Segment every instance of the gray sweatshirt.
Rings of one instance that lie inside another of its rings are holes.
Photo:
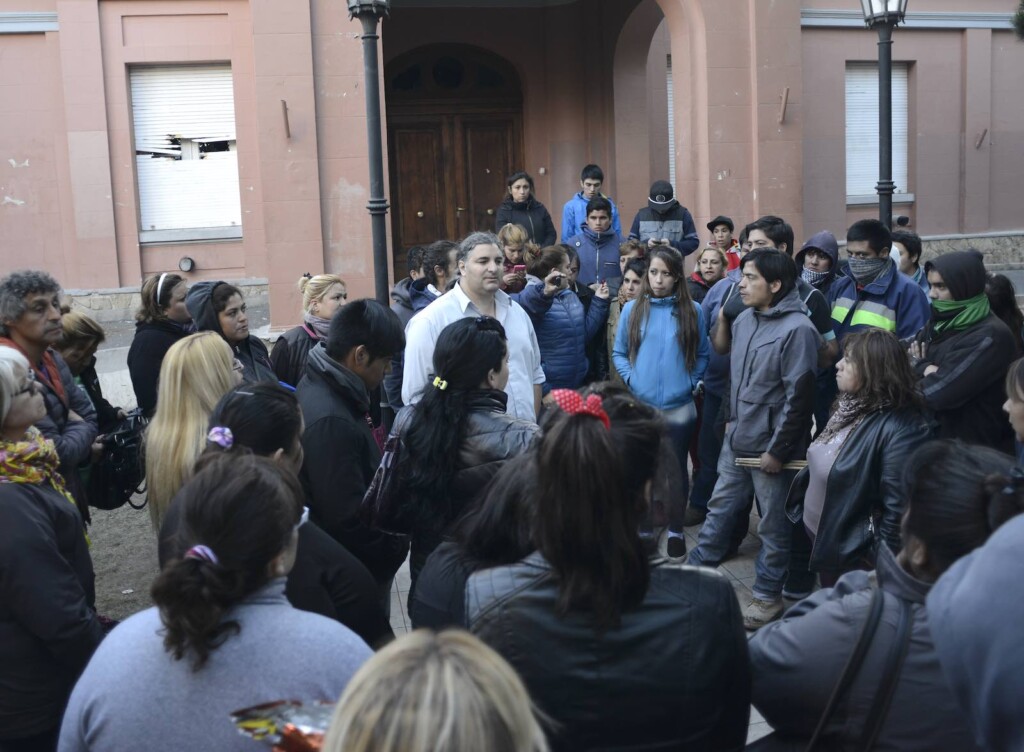
[[[373,654],[358,636],[334,620],[292,608],[284,597],[284,578],[276,579],[235,608],[230,616],[238,621],[242,629],[211,653],[206,666],[193,673],[188,659],[177,661],[163,648],[162,625],[156,607],[136,614],[117,627],[101,644],[74,689],[63,722],[58,749],[62,752],[144,749],[153,752],[160,750],[210,750],[252,752],[260,746],[237,731],[229,716],[232,711],[275,700],[337,700],[354,672]]]

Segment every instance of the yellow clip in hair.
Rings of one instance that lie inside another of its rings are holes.
[[[433,381],[433,386],[438,389],[444,391],[448,385],[448,381],[443,380],[439,377],[435,377]]]

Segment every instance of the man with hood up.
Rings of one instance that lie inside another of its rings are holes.
[[[1006,397],[1004,383],[1010,364],[1019,355],[1013,333],[991,310],[985,291],[986,273],[981,255],[976,251],[959,251],[946,254],[926,263],[925,269],[930,287],[931,322],[918,333],[911,348],[912,364],[920,379],[920,386],[927,406],[932,410],[939,425],[937,438],[954,438],[1013,454],[1013,431],[1001,409]]]
[[[826,230],[816,234],[806,241],[794,259],[803,281],[819,291],[827,299],[830,289],[836,278],[840,276],[838,243],[834,235]],[[837,395],[836,372],[833,365],[818,369],[814,407],[815,427],[815,436],[823,430],[828,420],[830,408]]]
[[[700,241],[691,213],[675,199],[672,185],[668,181],[660,180],[652,183],[647,207],[642,208],[635,217],[628,238],[640,240],[650,248],[660,244],[670,245],[686,257],[698,248]]]
[[[223,281],[204,281],[192,285],[188,291],[185,303],[198,331],[212,331],[220,335],[231,347],[235,358],[241,363],[243,382],[250,383],[269,381],[277,383],[278,379],[271,363],[268,351],[263,342],[249,332],[246,305],[239,289]]]

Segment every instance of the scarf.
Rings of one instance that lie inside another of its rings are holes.
[[[851,273],[858,287],[864,287],[872,283],[888,271],[890,265],[893,263],[891,258],[887,256],[877,258],[863,259],[850,258],[849,262]]]
[[[965,300],[932,300],[932,328],[937,333],[952,331],[957,332],[962,331],[977,323],[991,314],[990,302],[986,294],[983,292],[973,297]]]
[[[801,271],[801,276],[803,280],[815,287],[817,287],[830,275],[830,271],[822,272],[817,272],[805,267]]]
[[[29,363],[38,380],[42,381],[47,387],[56,394],[65,407],[69,407],[68,400],[56,361],[51,350],[47,349],[44,353],[40,364],[33,363],[27,353],[12,339],[5,337],[0,337],[0,345],[11,347],[23,355]]]
[[[315,334],[319,341],[326,341],[328,337],[330,325],[330,319],[325,319],[306,312],[304,315],[304,321],[307,326]]]
[[[75,506],[75,502],[66,489],[63,478],[58,471],[60,462],[54,442],[45,438],[37,428],[29,427],[24,439],[17,441],[0,440],[0,483],[48,484]]]
[[[868,414],[864,409],[864,400],[845,392],[840,394],[835,412],[831,416],[825,427],[813,443],[818,444],[828,444],[836,435],[849,426],[852,430]]]

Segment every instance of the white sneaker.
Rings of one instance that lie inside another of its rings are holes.
[[[780,617],[784,609],[782,598],[776,598],[772,600],[766,600],[754,597],[743,612],[744,629],[754,631],[762,627]]]

